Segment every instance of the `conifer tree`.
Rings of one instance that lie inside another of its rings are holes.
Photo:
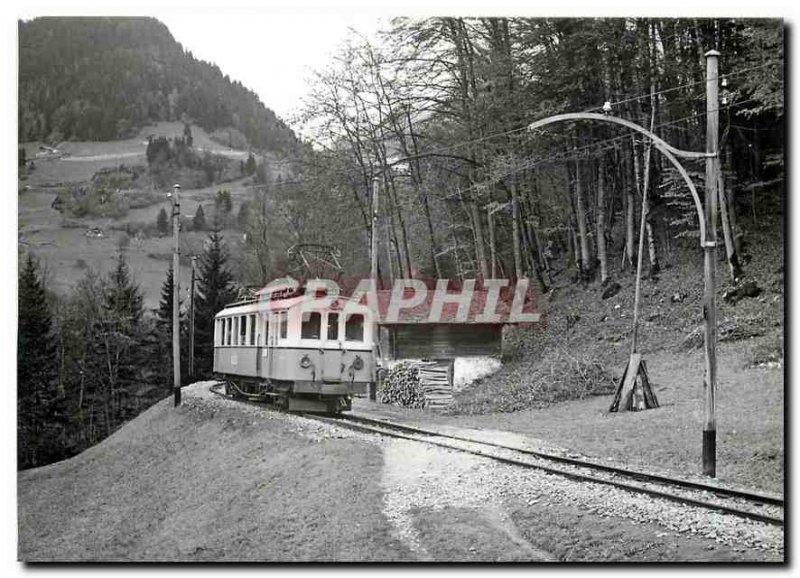
[[[140,290],[131,277],[125,256],[122,250],[118,255],[116,268],[103,280],[99,317],[95,320],[86,365],[86,371],[96,383],[96,388],[102,408],[102,416],[106,435],[110,435],[121,421],[128,417],[122,403],[125,395],[138,381],[151,353],[140,345],[145,341],[143,327],[143,298]]]
[[[206,229],[207,225],[203,207],[201,203],[197,209],[193,218],[193,229],[197,231],[201,231]]]
[[[250,153],[245,164],[244,168],[247,175],[251,175],[256,172],[257,164],[254,155]]]
[[[156,317],[154,329],[154,340],[156,344],[153,359],[156,378],[159,384],[168,389],[173,388],[173,370],[172,353],[174,285],[174,271],[171,263],[166,277],[162,285],[159,306],[156,312]],[[183,370],[184,366],[188,367],[188,351],[189,343],[186,313],[183,309],[183,299],[179,302],[180,320],[182,376],[187,376],[187,372]]]
[[[18,447],[18,467],[23,468],[46,463],[47,457],[54,449],[50,439],[61,420],[61,411],[56,384],[56,343],[52,328],[52,317],[47,302],[45,289],[40,276],[38,264],[29,253],[19,279],[18,331],[17,352]]]
[[[162,207],[158,214],[157,221],[157,226],[158,232],[162,235],[168,234],[169,230],[169,219],[167,214],[165,208]]]
[[[212,369],[213,351],[214,317],[221,309],[235,298],[235,293],[233,287],[233,278],[226,265],[228,257],[226,253],[222,236],[216,231],[210,235],[204,252],[200,259],[198,293],[196,300],[195,323],[195,348],[196,372],[199,378],[210,376]]]

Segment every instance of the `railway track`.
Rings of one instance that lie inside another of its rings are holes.
[[[308,418],[366,433],[414,441],[480,456],[510,465],[542,471],[578,481],[602,484],[641,494],[674,502],[720,512],[783,527],[783,499],[777,496],[749,492],[617,467],[586,460],[556,455],[463,436],[453,435],[406,424],[351,414],[334,417],[304,414]]]
[[[783,510],[785,501],[779,496],[749,492],[617,467],[588,460],[574,458],[446,433],[401,423],[352,414],[345,414],[335,417],[302,413],[305,418],[359,432],[418,442],[483,457],[508,465],[537,470],[582,482],[601,484],[678,503],[758,521],[775,526],[784,526]],[[218,384],[210,387],[211,392],[231,400],[222,390],[223,384]],[[257,400],[235,400],[264,407],[269,407]]]

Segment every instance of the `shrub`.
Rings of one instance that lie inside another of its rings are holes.
[[[600,395],[613,395],[616,386],[613,374],[597,359],[587,356],[577,356],[557,346],[544,353],[541,358],[529,363],[514,364],[513,368],[503,368],[497,373],[457,394],[447,413],[478,414],[496,412],[508,412],[545,407],[554,403]]]

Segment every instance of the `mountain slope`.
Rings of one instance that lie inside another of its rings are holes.
[[[276,151],[291,149],[297,142],[294,133],[247,88],[222,73],[215,65],[196,59],[177,42],[164,24],[152,18],[38,18],[19,22],[19,140],[23,142],[35,140],[110,140],[132,136],[139,128],[152,122],[178,120],[186,116],[209,132],[230,127],[241,130],[252,147]]]

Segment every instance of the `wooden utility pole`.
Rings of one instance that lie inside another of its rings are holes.
[[[370,278],[374,281],[376,289],[378,285],[378,222],[379,217],[378,212],[378,189],[379,179],[377,176],[373,178],[372,199],[372,207],[371,243],[370,254],[371,261]]]
[[[632,344],[631,351],[632,356],[637,353],[637,346],[640,296],[641,290],[641,280],[643,264],[643,252],[648,210],[648,195],[650,176],[650,163],[651,159],[652,143],[648,143],[645,154],[644,163],[644,170],[643,181],[641,191],[642,196],[640,229],[638,250],[633,318]],[[650,132],[654,131],[655,115],[655,107],[651,107]],[[654,87],[651,84],[651,95],[654,91]]]
[[[705,416],[703,434],[703,473],[714,478],[716,474],[716,433],[715,400],[717,371],[716,356],[716,343],[717,339],[715,286],[717,205],[720,164],[719,159],[719,140],[718,61],[720,53],[715,50],[711,50],[706,53],[706,105],[707,121],[706,152],[710,155],[706,158],[705,193],[705,223],[706,237],[704,241],[704,282],[705,304],[704,311],[705,333]]]
[[[371,261],[370,270],[370,278],[374,289],[377,290],[379,285],[378,278],[378,223],[379,219],[378,206],[379,199],[378,195],[379,177],[375,176],[373,179],[372,198],[372,216],[370,257]],[[376,395],[377,383],[373,381],[368,384],[368,396],[370,400],[376,400]],[[391,255],[389,255],[389,261],[391,264]]]
[[[196,265],[197,257],[192,255],[191,260],[192,267],[191,272],[190,299],[189,335],[190,342],[189,353],[189,376],[194,378],[194,333],[195,329],[194,308],[196,274]]]
[[[172,202],[173,240],[174,240],[173,253],[174,290],[173,295],[173,370],[174,379],[173,383],[174,393],[174,405],[179,407],[181,400],[180,349],[180,322],[179,318],[180,302],[180,245],[179,240],[180,218],[180,205],[179,194],[181,186],[178,184],[173,185]]]

